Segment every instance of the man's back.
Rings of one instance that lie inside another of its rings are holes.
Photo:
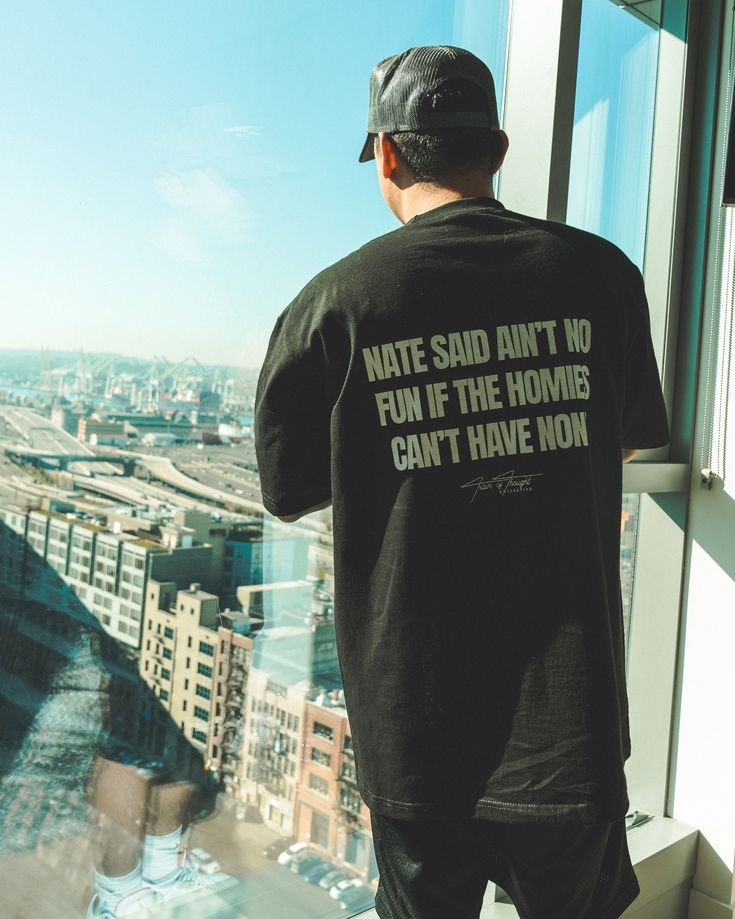
[[[663,445],[669,438],[640,272],[616,246],[593,234],[508,211],[494,197],[462,198],[416,215],[400,229],[374,240],[315,277],[279,317],[258,387],[262,487],[266,509],[284,515],[330,495],[334,509],[335,626],[360,792],[372,811],[398,817],[481,816],[508,823],[530,819],[604,822],[624,815],[628,806],[622,764],[630,754],[619,573],[621,448]],[[287,391],[299,392],[298,418],[287,414]],[[302,417],[307,395],[314,412]],[[268,446],[278,443],[278,464]]]

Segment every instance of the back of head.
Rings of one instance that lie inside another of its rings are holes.
[[[499,131],[488,127],[462,127],[437,128],[429,131],[396,131],[389,134],[412,175],[414,181],[442,186],[452,177],[475,171],[486,172],[490,177],[495,171],[503,149],[502,139]],[[436,112],[447,113],[487,109],[487,101],[485,95],[477,85],[470,81],[459,78],[447,81],[431,94],[430,107]]]
[[[380,133],[390,138],[392,151],[403,161],[407,173],[415,183],[442,187],[460,179],[475,182],[488,180],[501,164],[507,147],[507,138],[500,128],[493,75],[486,64],[470,51],[454,46],[436,45],[414,47],[380,60],[372,70],[370,82],[367,138],[359,158],[360,163],[377,157],[377,138]]]

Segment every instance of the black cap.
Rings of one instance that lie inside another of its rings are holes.
[[[371,73],[367,137],[359,158],[359,163],[374,159],[373,138],[380,131],[391,133],[402,131],[426,132],[449,127],[483,127],[498,130],[499,124],[494,82],[490,69],[477,57],[463,48],[436,45],[415,47],[379,61]],[[476,104],[466,111],[439,112],[433,109],[433,94],[448,81],[466,80],[477,85],[487,96],[487,106],[479,111]]]

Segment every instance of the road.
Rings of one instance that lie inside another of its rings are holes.
[[[28,408],[0,404],[0,415],[19,437],[17,447],[39,452],[66,455],[84,455],[95,456],[94,451],[44,416]],[[86,464],[81,461],[73,464],[78,473],[86,475],[96,474],[111,475],[120,475],[120,468],[107,463]]]
[[[112,464],[75,462],[69,468],[76,488],[138,505],[147,503],[186,506],[212,511],[212,504],[244,517],[265,512],[261,502],[257,473],[237,463],[226,450],[213,448],[211,453],[206,446],[200,451],[193,447],[176,449],[175,458],[187,471],[182,471],[170,456],[104,447],[105,453],[136,458],[139,467],[146,469],[151,477],[158,480],[162,485],[143,483],[138,479],[120,475],[120,468]],[[5,446],[64,455],[96,455],[94,451],[45,417],[28,408],[0,404],[0,415],[17,437],[16,445],[5,438]],[[331,545],[330,509],[309,515],[291,526],[309,531]]]

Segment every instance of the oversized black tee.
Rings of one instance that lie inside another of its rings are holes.
[[[624,816],[629,806],[623,766],[630,753],[619,562],[623,449],[666,445],[670,432],[651,335],[649,310],[640,271],[616,245],[587,231],[509,211],[493,197],[475,197],[444,204],[373,240],[315,276],[277,318],[259,378],[255,406],[255,441],[265,509],[276,516],[293,515],[331,498],[333,504],[336,639],[361,797],[377,813],[409,819],[480,817],[499,821],[604,822]]]

